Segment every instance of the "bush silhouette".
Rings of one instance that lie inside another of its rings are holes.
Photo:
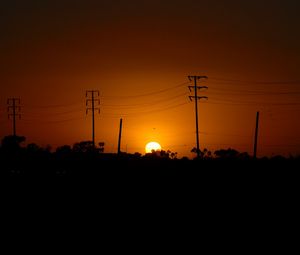
[[[6,136],[2,139],[1,146],[2,151],[7,152],[15,152],[20,150],[21,148],[21,143],[25,142],[26,138],[23,136]]]

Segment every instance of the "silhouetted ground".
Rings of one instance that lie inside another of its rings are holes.
[[[13,206],[4,206],[5,210],[18,207],[12,211],[18,219],[30,206],[36,208],[37,212],[44,211],[51,211],[50,219],[54,214],[64,222],[76,213],[78,218],[82,217],[82,210],[84,216],[83,220],[93,226],[96,218],[102,225],[107,222],[110,231],[115,231],[111,227],[112,222],[118,225],[124,235],[128,235],[128,231],[132,228],[132,221],[143,230],[152,229],[156,235],[164,236],[162,228],[166,225],[169,231],[176,233],[178,229],[186,226],[207,236],[218,233],[223,237],[228,235],[234,224],[236,233],[253,231],[255,237],[259,236],[264,241],[264,233],[257,229],[265,228],[274,233],[283,225],[283,220],[279,221],[282,210],[286,212],[284,222],[288,222],[290,213],[296,211],[299,191],[299,160],[288,160],[283,158],[252,160],[225,159],[203,160],[174,160],[163,158],[153,158],[137,157],[133,155],[125,155],[119,156],[111,154],[70,154],[62,157],[52,153],[12,156],[1,154],[1,167],[2,193]],[[77,225],[77,218],[71,223]],[[245,240],[244,236],[240,236],[241,241]],[[67,213],[61,213],[67,208]]]
[[[273,159],[259,159],[255,160],[251,159],[207,159],[201,160],[173,159],[154,157],[136,157],[133,155],[123,155],[119,156],[115,154],[74,154],[61,157],[50,153],[46,155],[1,155],[0,159],[2,167],[1,175],[19,176],[95,176],[109,175],[115,173],[122,174],[128,174],[133,173],[139,175],[174,175],[180,174],[188,176],[199,175],[213,175],[218,173],[218,175],[230,175],[230,172],[240,176],[250,177],[253,174],[269,175],[270,174],[283,171],[288,172],[293,172],[298,171],[300,159],[294,159],[277,158]]]
[[[32,229],[32,222],[36,221],[41,229],[48,232],[52,227],[54,236],[58,241],[61,227],[69,223],[71,232],[77,233],[80,225],[92,227],[91,235],[99,239],[97,232],[109,238],[115,234],[131,238],[135,248],[144,241],[149,240],[145,247],[152,246],[157,239],[163,242],[172,235],[179,237],[178,244],[185,237],[198,245],[200,233],[202,242],[210,242],[209,249],[216,246],[223,248],[231,242],[234,246],[245,243],[243,249],[253,246],[253,239],[261,240],[265,243],[266,235],[282,233],[288,233],[284,226],[294,226],[298,207],[299,181],[299,159],[287,159],[280,157],[254,160],[245,154],[231,149],[218,151],[218,159],[207,158],[202,160],[171,159],[169,153],[143,155],[137,154],[108,154],[92,151],[86,143],[80,143],[72,148],[65,146],[54,152],[31,145],[24,148],[11,143],[2,143],[0,150],[0,179],[2,214],[2,218],[14,232],[10,237],[16,234],[13,223],[21,227],[24,222],[28,224],[22,237],[28,235],[28,229]],[[227,236],[229,240],[222,243],[215,238],[216,234],[223,241]],[[79,234],[80,239],[89,232],[88,230]],[[63,231],[60,239],[64,241],[67,236]],[[132,238],[131,232],[135,232],[137,237]],[[111,247],[117,244],[114,237]],[[173,247],[177,248],[177,244],[172,243]],[[231,232],[236,233],[233,238]],[[146,238],[147,233],[152,236]],[[186,253],[186,244],[183,249]],[[43,232],[39,230],[38,235]]]
[[[265,194],[261,201],[268,201],[267,194],[282,196],[282,194],[299,194],[299,169],[300,157],[287,159],[279,156],[270,159],[266,158],[254,160],[246,153],[240,153],[233,149],[222,149],[215,152],[214,156],[207,150],[203,151],[203,160],[176,159],[176,153],[162,151],[145,155],[124,153],[120,155],[103,153],[103,148],[94,149],[90,140],[74,144],[72,148],[66,145],[59,148],[54,152],[33,144],[22,147],[21,143],[25,141],[25,137],[18,137],[9,136],[3,138],[0,150],[0,175],[2,182],[13,181],[5,191],[12,191],[20,185],[26,190],[30,187],[38,186],[35,190],[35,194],[47,187],[54,192],[53,187],[64,188],[70,185],[75,187],[73,192],[87,190],[91,196],[95,194],[105,199],[113,194],[115,199],[119,197],[129,198],[137,196],[142,201],[153,194],[157,194],[156,198],[166,202],[171,199],[180,199],[184,201],[190,201],[195,200],[198,204],[206,200],[212,203],[222,197],[223,202],[232,197],[236,197],[241,201],[252,194]]]
[[[247,189],[251,192],[264,187],[272,187],[277,189],[281,187],[290,188],[298,188],[299,159],[285,159],[281,158],[252,160],[224,159],[195,160],[179,159],[154,158],[136,157],[132,155],[123,155],[119,157],[113,154],[79,154],[70,156],[62,157],[52,154],[38,155],[1,156],[1,177],[15,177],[19,179],[36,180],[67,179],[79,181],[94,182],[99,186],[108,187],[119,187],[130,188],[130,186],[141,187],[139,188],[149,187],[153,189],[161,187],[167,187],[179,189],[203,189],[205,193],[216,190],[220,191],[224,188],[229,189]]]

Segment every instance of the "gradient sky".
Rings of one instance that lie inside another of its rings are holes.
[[[191,156],[190,150],[195,146],[195,122],[194,103],[189,101],[188,75],[208,75],[208,80],[202,83],[210,88],[200,93],[210,98],[199,105],[200,147],[212,150],[229,147],[252,153],[256,111],[260,111],[260,127],[258,147],[258,156],[278,154],[300,154],[300,73],[300,32],[300,2],[295,0],[207,1],[178,0],[166,1],[90,1],[0,0],[0,137],[10,134],[12,129],[11,121],[7,121],[6,100],[11,97],[21,97],[22,119],[17,122],[17,133],[26,136],[28,143],[33,142],[43,146],[50,144],[54,147],[91,139],[91,117],[85,115],[85,90],[96,89],[100,91],[101,111],[96,120],[96,140],[105,142],[106,152],[116,152],[117,146],[119,119],[123,117],[123,130],[122,151],[144,153],[144,145],[150,141],[158,141],[165,150],[177,151],[180,156]]]

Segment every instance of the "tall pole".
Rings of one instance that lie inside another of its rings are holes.
[[[97,106],[101,105],[100,104],[100,100],[94,96],[96,95],[96,97],[99,97],[99,91],[97,90],[88,90],[90,91],[86,91],[86,98],[87,96],[86,102],[86,106],[87,106],[86,110],[86,114],[88,114],[88,111],[91,110],[92,112],[92,140],[93,148],[95,148],[95,110],[98,110],[99,115],[100,113],[100,108],[95,106],[95,101],[97,104]],[[91,103],[91,107],[87,107],[89,106],[89,103]],[[87,98],[89,97],[90,94],[91,96],[91,98]]]
[[[192,77],[194,78],[194,90],[195,96],[194,94],[195,98],[195,106],[196,128],[196,138],[197,152],[197,156],[199,159],[200,155],[200,151],[199,138],[198,121],[198,105],[197,88],[197,80],[196,76]]]
[[[256,124],[255,133],[254,148],[254,154],[253,156],[255,160],[257,156],[257,144],[258,136],[259,120],[259,110],[256,115]]]
[[[121,142],[122,130],[122,117],[120,120],[119,134],[118,145],[118,154],[122,153],[121,152],[121,148],[120,150],[121,146]]]
[[[16,108],[15,100],[13,100],[13,106],[12,104],[13,114],[13,136],[16,137],[16,111],[15,106]]]
[[[194,96],[189,96],[189,97],[191,101],[194,97],[195,104],[196,130],[196,141],[197,157],[200,158],[200,152],[199,137],[198,118],[198,100],[203,99],[209,99],[205,96],[200,96],[200,98],[197,94],[197,90],[202,88],[206,89],[209,87],[205,86],[197,86],[197,80],[203,79],[207,79],[207,76],[188,76],[189,80],[192,81],[193,79],[194,83],[194,86],[188,86],[191,92],[191,88],[195,89],[194,90]]]
[[[92,107],[92,138],[93,146],[95,149],[95,121],[94,114],[95,110],[94,97],[94,93],[92,93],[92,101],[91,99]]]
[[[20,112],[21,110],[20,103],[20,99],[18,98],[10,98],[7,100],[8,108],[7,106],[8,114],[8,118],[13,117],[13,136],[16,137],[16,117],[18,116],[20,120],[21,116]]]

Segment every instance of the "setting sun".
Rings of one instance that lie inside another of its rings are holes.
[[[145,150],[146,153],[150,153],[154,150],[155,151],[157,151],[161,150],[161,147],[159,143],[155,142],[150,142],[146,145]]]

